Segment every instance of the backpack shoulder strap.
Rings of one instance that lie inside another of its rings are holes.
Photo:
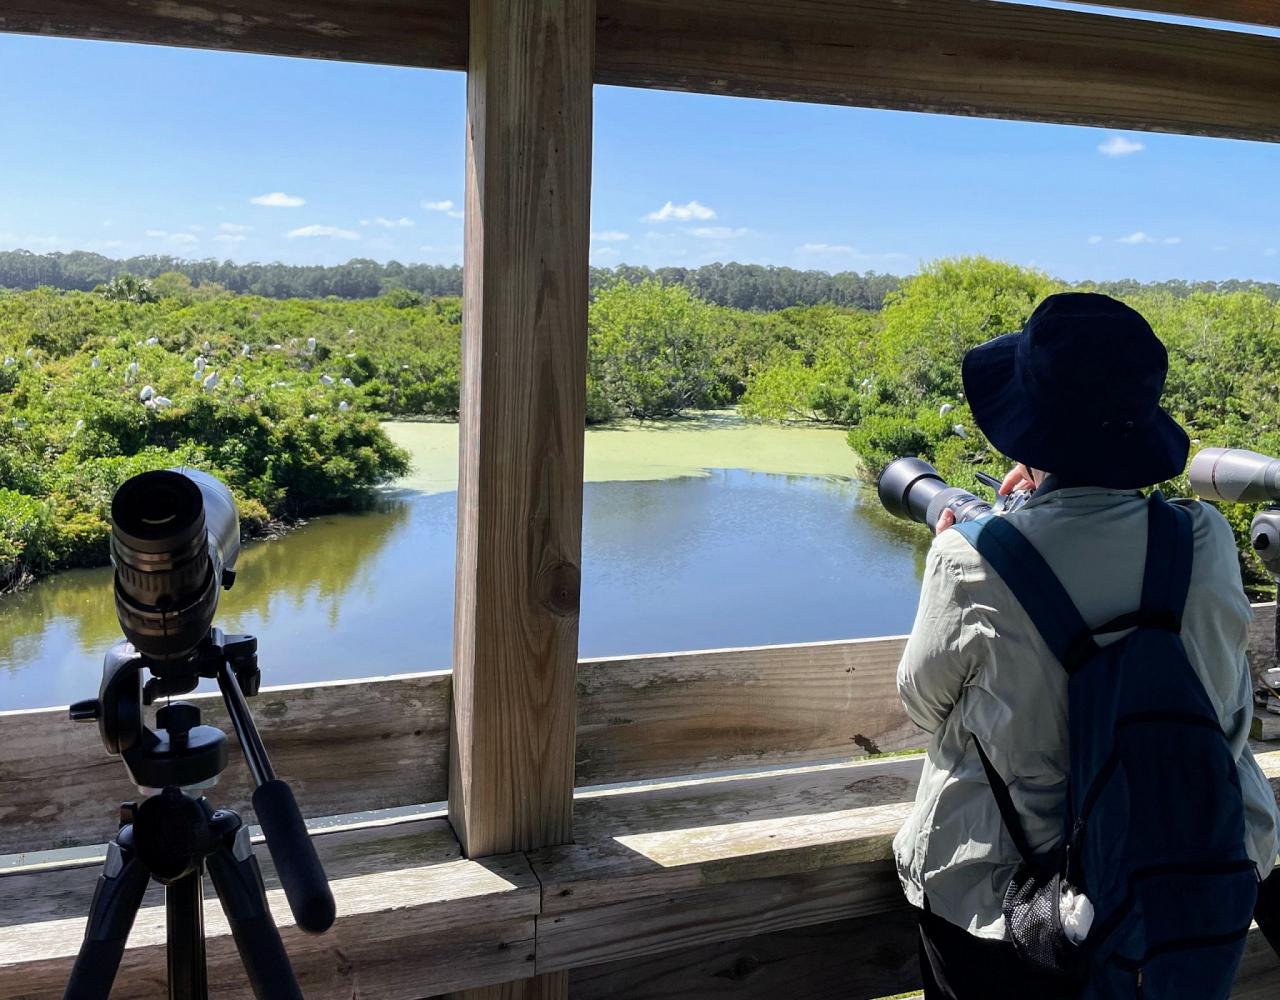
[[[963,522],[954,528],[966,539],[1004,580],[1050,649],[1068,673],[1072,673],[1099,649],[1088,626],[1063,586],[1041,555],[1027,539],[1003,517],[993,516],[976,521]]]
[[[1190,585],[1193,551],[1191,515],[1188,511],[1165,501],[1158,490],[1149,497],[1147,553],[1140,612],[1143,626],[1178,632]]]

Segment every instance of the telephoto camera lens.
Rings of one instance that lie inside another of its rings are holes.
[[[962,488],[949,486],[929,463],[917,457],[906,457],[894,461],[884,468],[877,481],[877,490],[881,502],[890,513],[898,517],[924,524],[933,529],[944,510],[951,508],[958,522],[976,519],[990,512],[993,506]]]
[[[191,654],[207,635],[216,610],[221,586],[230,586],[239,549],[238,516],[229,489],[216,478],[193,470],[147,472],[129,479],[117,490],[112,502],[111,556],[115,569],[115,600],[118,618],[127,639],[144,655],[157,662],[181,660]]]

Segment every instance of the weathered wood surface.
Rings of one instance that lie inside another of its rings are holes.
[[[146,3],[93,0],[4,0],[0,5],[0,31],[109,40],[313,58],[410,65],[455,70],[467,68],[467,0],[316,0],[285,6],[266,0],[207,0],[198,4],[175,0]]]
[[[309,997],[393,996],[414,997],[527,976],[532,972],[534,917],[540,906],[540,890],[523,855],[508,855],[473,861],[465,859],[446,821],[438,818],[317,835],[315,842],[334,889],[339,917],[333,929],[322,936],[302,934],[294,926],[265,847],[257,847],[272,908],[304,992]],[[0,874],[0,997],[60,997],[80,941],[99,866],[84,865]],[[149,997],[162,994],[165,971],[163,901],[160,888],[152,886],[137,919],[113,997]],[[206,885],[206,929],[209,940],[210,980],[218,985],[218,997],[251,997],[212,886]]]
[[[907,721],[896,696],[892,669],[904,639],[894,638],[583,661],[578,667],[577,785],[768,764],[832,759],[924,745],[925,739]],[[305,813],[310,817],[443,800],[446,795],[450,674],[438,673],[268,689],[250,702],[279,773],[294,785]],[[115,805],[135,795],[120,760],[105,754],[94,726],[70,724],[63,709],[0,713],[0,853],[103,842],[114,833]],[[1273,604],[1256,605],[1250,650],[1255,670],[1271,665]],[[244,767],[234,746],[232,763],[212,800],[250,813]],[[227,728],[220,705],[205,697],[209,718]]]
[[[1187,17],[1193,17],[1259,25],[1280,26],[1280,4],[1273,0],[1088,0],[1089,4]]]
[[[466,203],[453,706],[449,799],[451,820],[469,857],[566,842],[571,839],[585,410],[594,0],[472,0],[467,96]]]
[[[706,997],[730,997],[734,1000],[863,1000],[897,994],[919,986],[915,916],[904,902],[897,908],[871,916],[802,927],[579,969],[571,971],[569,993],[572,1000],[699,1000]]]
[[[569,980],[567,971],[535,976],[527,979],[461,991],[449,995],[449,1000],[561,1000],[568,996]]]
[[[441,672],[262,689],[249,703],[277,772],[291,783],[304,814],[313,817],[443,800],[447,793],[450,674]],[[65,709],[0,712],[0,854],[104,842],[114,836],[119,802],[138,798],[120,758],[107,754],[95,725],[70,723]],[[231,761],[218,786],[207,794],[218,806],[235,809],[254,823],[249,797],[253,789],[219,695],[203,695],[190,698],[202,707],[205,721],[229,733]]]
[[[923,746],[926,737],[906,717],[897,694],[895,676],[904,638],[892,638],[657,655],[583,662],[578,674],[577,782],[582,785],[748,767],[761,763],[833,759]]]
[[[895,109],[1271,140],[1280,139],[1280,39],[979,0],[627,0],[601,6],[597,80],[621,85]]]
[[[1256,35],[980,0],[600,0],[596,30],[599,83],[729,95],[1270,140],[1280,139],[1280,40]],[[315,0],[285,11],[265,0],[213,0],[199,5],[171,2],[139,5],[126,0],[5,0],[0,5],[0,30],[99,38],[451,69],[467,65],[467,0]],[[1275,4],[1262,0],[1230,0],[1216,16],[1275,23]],[[1207,0],[1142,0],[1138,8],[1210,7]]]

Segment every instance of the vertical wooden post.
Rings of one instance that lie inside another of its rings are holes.
[[[466,173],[464,313],[450,816],[467,856],[475,857],[567,842],[571,837],[585,390],[594,0],[471,0]]]

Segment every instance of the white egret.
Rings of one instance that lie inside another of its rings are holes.
[[[206,391],[211,391],[217,386],[219,379],[218,373],[213,370],[203,381],[203,389]]]
[[[319,382],[324,385],[331,385],[334,383],[334,379],[330,375],[326,374],[321,374]]]
[[[307,416],[308,421],[317,421],[318,417],[316,413],[312,413]]]
[[[349,405],[347,401],[341,401],[338,408],[340,412],[345,412],[349,410]]]
[[[311,354],[315,352],[317,344],[315,337],[309,337],[306,342],[304,353]]]
[[[251,356],[251,349],[249,344],[243,344],[241,351],[241,355],[246,358]]]
[[[952,429],[954,434],[962,439],[966,439],[968,435],[964,427],[959,424],[955,424]]]
[[[197,372],[203,372],[207,366],[207,360],[203,355],[199,355],[194,360],[194,370]]]
[[[244,383],[242,377],[238,374],[234,376],[232,384],[238,388],[243,387]]]
[[[162,396],[155,396],[151,401],[152,406],[157,409],[163,409],[172,405],[172,401],[169,397]]]
[[[940,416],[944,416],[951,412],[955,408],[953,404],[949,403],[944,403],[940,408]]]
[[[91,362],[91,369],[97,370],[101,365],[101,361],[99,357],[95,356]]]
[[[341,384],[348,387],[354,387],[354,384],[351,378],[345,377],[341,380]]]
[[[145,403],[151,400],[155,395],[155,390],[149,383],[140,390],[139,397],[141,402]]]
[[[144,342],[148,346],[154,346],[158,344],[158,337],[153,336],[149,338]]]

